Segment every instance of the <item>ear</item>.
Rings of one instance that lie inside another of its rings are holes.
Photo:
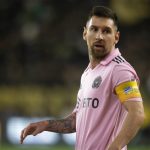
[[[117,44],[119,40],[120,36],[120,32],[118,30],[115,35],[115,44]]]
[[[83,38],[86,42],[86,40],[87,28],[85,26],[84,28],[83,34]]]

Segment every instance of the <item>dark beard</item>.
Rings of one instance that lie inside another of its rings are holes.
[[[105,58],[108,54],[107,50],[105,48],[99,52],[96,52],[94,48],[95,47],[92,47],[91,52],[92,57],[98,60],[101,60]]]

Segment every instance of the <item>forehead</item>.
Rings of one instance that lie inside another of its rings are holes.
[[[103,17],[93,16],[91,18],[87,23],[87,27],[93,26],[102,27],[107,27],[114,28],[115,27],[114,22],[112,19]]]

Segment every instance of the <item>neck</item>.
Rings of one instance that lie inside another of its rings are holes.
[[[90,65],[93,70],[101,61],[100,59],[95,59],[91,58],[90,61]]]

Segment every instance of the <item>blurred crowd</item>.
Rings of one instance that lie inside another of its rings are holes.
[[[83,26],[85,25],[89,11],[93,5],[105,5],[114,9],[118,15],[120,22],[121,39],[118,45],[119,48],[124,57],[134,66],[141,80],[141,88],[145,101],[147,114],[149,114],[150,102],[150,60],[149,56],[150,44],[149,40],[150,28],[150,12],[149,14],[150,5],[149,0],[80,0],[17,0],[0,0],[0,96],[0,119],[5,108],[7,109],[7,100],[10,99],[15,102],[17,89],[12,92],[11,88],[26,86],[46,87],[50,88],[56,85],[67,87],[74,87],[79,86],[80,76],[86,67],[88,60],[87,49],[82,37]],[[24,97],[27,92],[26,88],[23,88],[19,94],[23,91],[26,91],[20,96]],[[71,104],[68,99],[64,102],[69,106],[74,104]],[[17,112],[23,110],[18,107],[22,105],[15,107]],[[8,109],[12,109],[11,106],[13,102],[8,102],[10,104]],[[42,95],[47,94],[49,92],[43,92]],[[36,99],[36,95],[34,98],[31,95],[31,99]],[[149,126],[150,120],[145,126]],[[40,95],[41,99],[46,97]],[[35,92],[33,87],[31,91]],[[9,99],[8,97],[9,93],[11,93]],[[46,107],[47,103],[42,105]],[[63,104],[58,106],[64,107]]]
[[[84,42],[82,39],[82,35],[83,27],[85,24],[89,10],[92,6],[98,4],[107,5],[116,9],[120,17],[119,6],[114,5],[118,0],[105,0],[97,1],[87,0],[65,0],[61,1],[47,0],[11,0],[13,1],[5,0],[1,0],[0,3],[0,34],[0,84],[25,84],[29,83],[38,84],[61,84],[66,83],[70,75],[68,72],[72,72],[72,78],[76,78],[77,71],[79,72],[78,79],[88,61],[87,54],[87,50]],[[148,38],[150,29],[149,25],[150,17],[143,17],[142,20],[139,14],[139,20],[130,24],[125,22],[120,19],[121,40],[118,46],[127,59],[133,64],[139,74],[143,82],[148,82],[150,74],[149,69],[149,58],[148,51],[150,47]],[[135,5],[132,9],[136,8]],[[114,1],[114,4],[110,5]]]

